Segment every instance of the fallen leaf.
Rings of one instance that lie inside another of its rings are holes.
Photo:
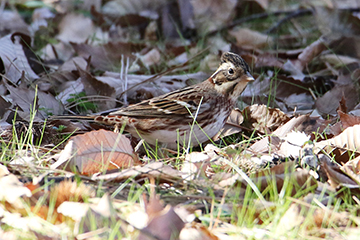
[[[273,43],[272,37],[253,30],[246,28],[237,27],[229,31],[230,35],[236,38],[236,43],[238,46],[245,47],[251,47],[257,49],[265,48],[272,45]]]
[[[242,112],[244,119],[243,125],[250,129],[255,129],[263,133],[269,133],[275,131],[279,126],[283,125],[291,119],[283,112],[279,109],[271,108],[265,105],[261,105],[255,104],[245,108]]]
[[[24,52],[23,46],[21,43],[22,36],[18,34],[11,34],[5,36],[0,39],[0,58],[3,64],[4,69],[1,69],[1,72],[5,72],[5,77],[13,83],[16,84],[21,77],[24,72],[26,78],[31,81],[39,77],[35,72],[34,72],[30,66],[27,58]]]
[[[1,201],[5,201],[9,203],[14,207],[18,209],[20,209],[24,208],[23,202],[21,198],[22,197],[26,196],[27,197],[31,197],[32,195],[31,191],[21,183],[15,175],[11,174],[3,176],[0,179],[0,189],[1,187],[0,195],[0,199]]]
[[[139,160],[132,148],[129,140],[124,135],[115,133],[111,131],[101,130],[93,131],[82,135],[78,135],[70,139],[58,161],[60,162],[52,167],[55,168],[59,168],[59,164],[69,170],[77,171],[83,174],[89,175],[108,170],[115,169],[128,168],[134,165],[140,164]]]

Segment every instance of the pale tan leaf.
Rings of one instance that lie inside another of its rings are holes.
[[[111,199],[107,193],[100,199],[92,199],[94,203],[65,202],[60,205],[57,209],[57,212],[70,217],[77,222],[82,221],[82,229],[86,232],[90,230],[95,224],[98,229],[100,229],[106,225],[110,221],[115,221],[115,211]],[[78,234],[78,238],[84,239],[79,236]]]
[[[318,142],[315,143],[315,147],[320,148],[318,149],[323,149],[328,146],[329,151],[333,150],[335,148],[340,148],[346,150],[344,151],[348,151],[360,153],[360,125],[354,125],[354,126],[346,128],[341,134],[330,139]]]
[[[25,196],[28,197],[32,196],[32,192],[22,184],[15,175],[11,174],[10,174],[0,178],[0,199],[1,201],[5,201],[11,204],[16,208],[20,209],[24,207],[21,198]]]
[[[279,225],[280,227],[277,228],[277,232],[276,233],[280,235],[283,235],[295,228],[301,226],[305,219],[305,216],[301,214],[301,206],[298,205],[293,203],[287,210],[284,215],[280,218]]]
[[[288,121],[288,122],[277,129],[272,134],[278,137],[282,138],[286,136],[289,132],[294,131],[304,132],[306,135],[310,135],[314,132],[322,132],[327,125],[326,122],[321,121],[318,117],[311,117],[308,115],[300,115],[302,116],[295,117]],[[249,149],[250,150],[257,153],[260,152],[266,152],[270,150],[269,145],[269,139],[267,138],[263,138],[252,145]]]
[[[122,15],[138,13],[145,11],[152,11],[156,10],[161,6],[167,2],[166,0],[124,0],[120,1],[115,0],[111,1],[107,1],[104,5],[102,9],[102,10],[104,14],[108,14],[115,17],[124,16]]]
[[[209,228],[200,223],[196,223],[195,221],[190,224],[185,225],[185,226],[180,233],[179,239],[182,240],[199,240],[197,239],[206,240],[218,240],[222,238],[219,238],[209,230]]]
[[[56,38],[66,43],[72,42],[81,43],[91,37],[95,37],[93,39],[98,38],[94,36],[96,33],[96,28],[90,18],[85,16],[82,14],[69,13],[63,17],[59,24],[59,33]],[[106,34],[97,36],[99,39],[103,39]]]
[[[195,19],[195,23],[197,30],[201,32],[200,34],[210,31],[215,30],[219,27],[224,25],[230,18],[234,12],[237,1],[233,0],[225,0],[227,1],[219,0],[198,0],[196,1],[191,1],[193,7]]]
[[[68,81],[74,81],[79,78],[79,75],[71,71],[57,71],[45,75],[35,81],[39,85],[39,90],[44,91],[54,90],[56,93],[63,91]]]
[[[265,133],[269,130],[272,132],[276,130],[279,126],[283,125],[291,119],[283,112],[279,109],[274,108],[270,108],[265,105],[254,104],[245,108],[242,112],[244,119],[243,125],[251,129],[255,129],[258,131]]]
[[[278,164],[274,167],[260,171],[258,171],[254,174],[250,175],[251,181],[257,184],[260,191],[263,191],[268,188],[270,184],[274,184],[279,194],[282,190],[283,192],[283,187],[287,187],[292,186],[291,193],[292,196],[304,190],[308,191],[315,190],[318,183],[308,170],[304,169],[296,169],[295,161]],[[219,186],[229,186],[229,183],[235,183],[235,187],[238,185],[245,189],[248,185],[247,181],[238,175],[234,175],[231,179],[221,181]]]
[[[210,158],[206,153],[200,152],[192,152],[188,154],[187,154],[185,158],[185,160],[181,167],[181,171],[184,175],[183,178],[188,180],[193,179],[198,179],[199,177],[203,177],[206,175],[205,172],[209,167],[210,169]]]
[[[140,59],[147,68],[148,68],[153,65],[159,63],[160,59],[161,59],[160,52],[155,48],[153,49],[144,55],[138,57],[140,58]]]
[[[0,165],[0,177],[2,177],[10,173],[7,168],[7,167],[1,164]]]
[[[320,58],[322,61],[330,63],[331,65],[338,66],[345,65],[356,62],[357,63],[359,63],[360,62],[359,59],[348,56],[344,56],[337,54],[323,54],[325,55],[321,55]]]
[[[245,47],[249,47],[257,49],[258,48],[264,48],[272,45],[273,42],[272,37],[253,30],[245,28],[237,27],[229,31],[230,35],[236,38],[236,43],[238,46]]]

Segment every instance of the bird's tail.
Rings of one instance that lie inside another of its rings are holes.
[[[95,117],[96,116],[87,115],[89,116],[73,115],[58,115],[54,116],[51,116],[47,119],[52,120],[77,120],[81,121],[79,120],[86,121],[94,121]]]

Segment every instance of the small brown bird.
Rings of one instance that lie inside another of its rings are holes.
[[[225,123],[236,103],[239,96],[247,86],[247,83],[254,80],[247,64],[239,55],[229,52],[225,52],[221,57],[221,62],[219,68],[206,80],[198,84],[181,89],[131,105],[110,113],[105,116],[100,115],[88,116],[67,116],[71,119],[93,120],[96,122],[109,125],[114,125],[120,128],[125,123],[125,130],[134,136],[139,136],[148,143],[155,145],[157,142],[168,148],[176,149],[179,145],[187,148],[189,141],[192,146],[196,146],[208,140],[218,133]]]

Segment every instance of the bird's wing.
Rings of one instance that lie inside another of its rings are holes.
[[[211,107],[205,100],[197,88],[192,87],[188,87],[164,95],[140,102],[140,103],[128,106],[129,107],[122,108],[117,111],[110,113],[110,115],[119,115],[133,117],[158,117],[160,118],[165,117],[169,117],[169,115],[173,115],[175,117],[184,117],[188,118],[191,117],[190,112],[193,116],[199,108],[199,113],[207,110]]]

